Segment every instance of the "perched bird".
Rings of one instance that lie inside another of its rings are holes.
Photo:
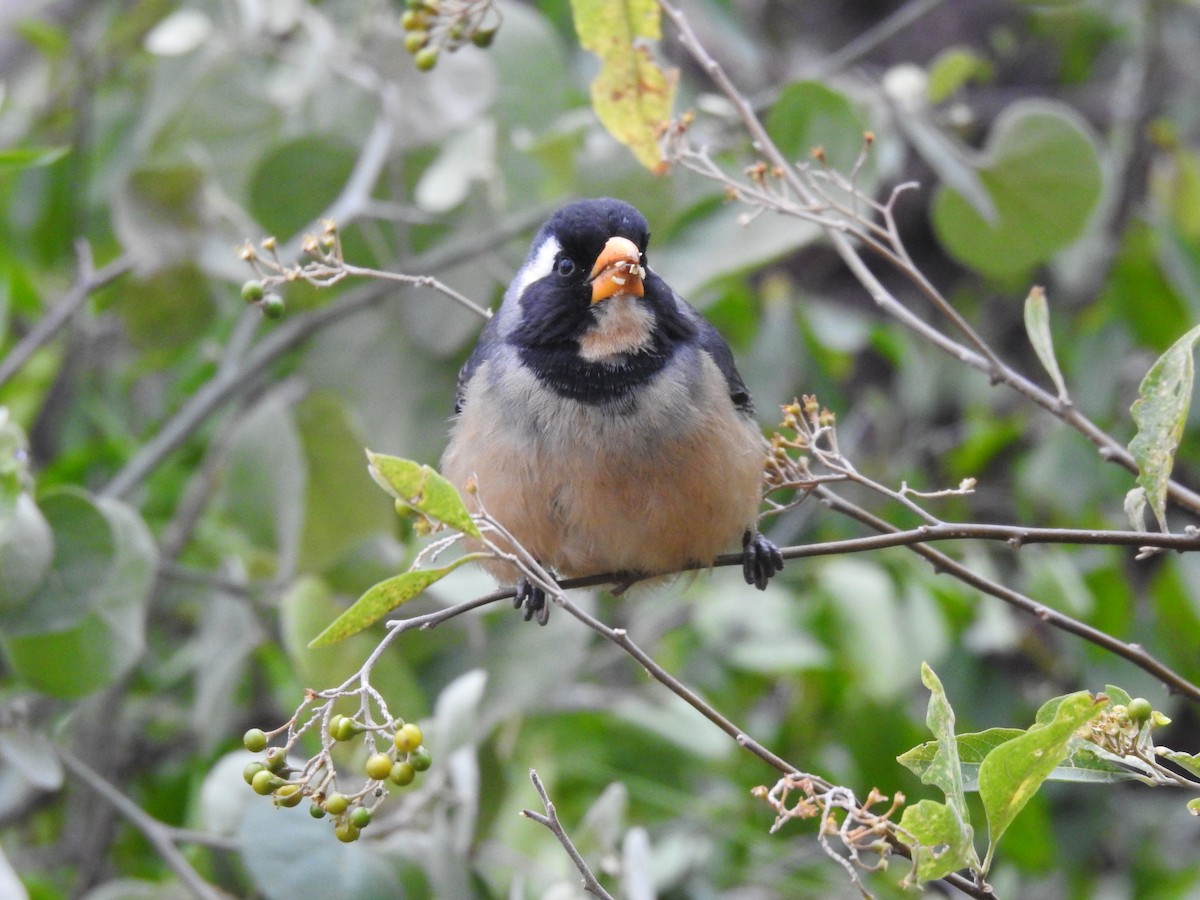
[[[543,566],[566,577],[615,572],[654,576],[708,563],[741,537],[745,580],[761,589],[784,564],[778,549],[756,529],[766,444],[754,420],[752,400],[721,334],[646,264],[649,225],[633,205],[604,197],[574,202],[556,211],[536,235],[528,255],[460,373],[450,441],[441,460],[441,471],[462,491],[472,482],[475,497]],[[510,563],[488,563],[499,582],[517,586],[516,605],[543,624],[549,615],[544,591],[529,584]]]

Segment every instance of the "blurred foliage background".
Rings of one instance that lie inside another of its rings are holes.
[[[772,813],[749,792],[775,775],[565,615],[540,630],[497,608],[403,638],[374,672],[394,712],[422,723],[436,763],[419,787],[393,799],[357,845],[343,846],[301,810],[277,810],[242,784],[241,732],[285,722],[309,688],[333,687],[361,665],[379,631],[315,652],[304,645],[367,586],[405,567],[420,545],[365,473],[363,447],[435,463],[445,440],[456,374],[482,323],[432,292],[352,278],[329,290],[289,287],[284,318],[272,323],[238,297],[249,271],[234,248],[273,234],[286,261],[323,215],[336,219],[351,263],[437,277],[483,305],[496,303],[542,217],[570,196],[611,195],[634,201],[652,223],[651,265],[722,328],[770,429],[782,403],[809,392],[838,414],[841,449],[876,481],[934,491],[977,477],[974,495],[935,502],[945,519],[1068,527],[1127,528],[1122,502],[1133,476],[1103,462],[1084,438],[884,319],[813,227],[764,214],[745,225],[719,185],[683,171],[652,176],[598,124],[587,95],[596,60],[581,50],[566,0],[498,4],[504,18],[491,48],[464,47],[422,73],[405,50],[400,4],[383,0],[10,0],[0,8],[0,400],[0,643],[0,895],[169,898],[192,895],[133,819],[148,813],[213,889],[248,897],[576,897],[579,879],[552,835],[516,814],[537,804],[526,775],[535,766],[595,871],[624,872],[627,896],[762,898],[859,895],[800,823],[769,836]],[[1146,368],[1200,316],[1200,10],[1192,0],[882,0],[841,4],[729,0],[686,4],[688,18],[795,159],[822,145],[831,166],[848,168],[867,128],[878,138],[861,178],[880,193],[915,179],[895,211],[912,259],[1007,360],[1045,384],[1021,321],[1028,286],[1046,285],[1060,362],[1077,406],[1124,443],[1133,433],[1128,410]],[[927,738],[920,661],[938,669],[964,731],[1027,725],[1048,696],[1115,682],[1174,718],[1164,743],[1197,749],[1200,717],[1138,669],[965,588],[901,550],[791,564],[766,594],[752,596],[728,570],[587,604],[780,756],[852,789],[932,795],[894,758]],[[1197,825],[1178,796],[1134,786],[1055,785],[1042,791],[1011,826],[992,877],[999,896],[1185,897],[1200,890]],[[1200,562],[1184,554],[1134,562],[1128,549],[962,545],[950,551],[977,569],[1152,653],[1191,680],[1200,679]],[[735,171],[756,161],[733,115],[665,29],[662,57],[681,70],[677,109],[697,109],[696,133]],[[809,504],[768,524],[779,545],[858,535],[852,524]],[[469,566],[411,604],[421,612],[491,590]],[[1175,471],[1196,484],[1200,444],[1188,428]],[[922,317],[933,316],[912,287],[881,266],[877,273]],[[903,865],[867,882],[891,896]],[[101,779],[135,808],[123,811],[95,790]],[[903,512],[862,497],[879,514],[907,526]]]

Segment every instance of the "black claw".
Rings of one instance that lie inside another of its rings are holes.
[[[784,560],[777,546],[771,541],[760,533],[747,530],[743,537],[743,574],[745,581],[760,590],[765,590],[770,579],[784,567]]]
[[[524,621],[530,621],[536,617],[538,624],[543,626],[547,624],[550,612],[546,594],[543,589],[532,584],[526,578],[521,578],[516,585],[516,592],[514,598],[514,608],[520,609],[524,605]]]

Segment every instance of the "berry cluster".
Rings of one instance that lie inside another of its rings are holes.
[[[284,309],[284,301],[279,294],[266,291],[262,282],[255,280],[249,280],[243,284],[241,292],[242,299],[249,305],[257,305],[265,317],[276,320],[282,316]]]
[[[424,746],[421,728],[413,723],[395,722],[387,751],[372,752],[362,767],[368,781],[356,793],[348,794],[336,790],[336,779],[324,753],[300,769],[291,768],[287,760],[287,748],[268,746],[269,736],[259,728],[249,729],[243,737],[243,746],[252,753],[265,753],[263,759],[251,761],[243,770],[243,778],[257,794],[272,797],[277,807],[295,807],[306,797],[311,799],[310,814],[315,818],[334,817],[334,833],[341,842],[354,842],[372,820],[374,808],[383,797],[387,782],[401,788],[411,784],[418,773],[429,769],[433,757]],[[350,716],[332,715],[326,728],[332,742],[349,742],[367,730]]]
[[[418,69],[428,71],[435,66],[441,52],[453,52],[469,43],[482,48],[490,46],[500,23],[500,15],[492,0],[406,0],[407,8],[400,23],[405,31],[405,48],[411,54]]]

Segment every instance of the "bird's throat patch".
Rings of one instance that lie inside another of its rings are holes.
[[[622,355],[638,353],[653,347],[655,318],[652,313],[639,298],[621,293],[599,303],[592,309],[598,320],[578,340],[580,357],[587,362],[602,362]]]

